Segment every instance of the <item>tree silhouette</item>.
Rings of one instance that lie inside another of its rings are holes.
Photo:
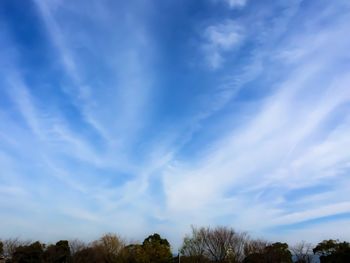
[[[38,241],[26,246],[22,246],[18,247],[14,253],[12,260],[13,263],[42,263],[43,261],[44,245],[43,245]]]
[[[340,243],[339,241],[330,239],[331,240],[325,240],[319,243],[313,250],[314,254],[319,255],[320,257],[320,262],[323,263],[331,263],[346,262],[350,262],[350,244],[347,242],[342,242]]]

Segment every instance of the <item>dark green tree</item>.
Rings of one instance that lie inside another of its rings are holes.
[[[45,246],[38,241],[26,246],[19,246],[14,253],[12,261],[14,263],[42,263],[43,261],[44,247]]]
[[[346,262],[350,262],[350,244],[347,242],[338,242],[340,241],[329,239],[331,240],[325,240],[319,243],[313,250],[314,254],[318,255],[320,258],[320,262],[323,263],[331,263]]]
[[[161,238],[159,234],[155,233],[155,234],[148,236],[144,241],[142,245],[143,248],[151,263],[167,263],[171,261],[172,257],[171,250],[169,242],[165,239]]]
[[[264,258],[266,258],[266,262],[283,263],[292,263],[292,255],[288,248],[288,244],[284,243],[276,242],[266,247],[264,254]]]
[[[142,245],[138,244],[132,244],[127,246],[123,248],[121,252],[119,253],[118,262],[127,263],[168,263],[172,262],[172,256],[169,242],[165,239],[161,238],[159,234],[154,234],[149,236],[143,241]]]
[[[146,253],[142,245],[138,244],[132,244],[125,247],[124,248],[119,255],[118,261],[122,263],[149,263],[151,262],[149,257]]]
[[[0,240],[0,257],[3,256],[4,252],[4,247],[2,242]]]
[[[252,253],[246,256],[246,258],[242,261],[245,263],[292,263],[292,255],[288,248],[288,244],[284,243],[277,242],[267,246],[266,247],[263,251],[259,253],[259,252]]]
[[[51,245],[48,247],[44,253],[44,259],[46,263],[66,263],[70,262],[70,255],[71,257],[70,251],[69,242],[65,240],[62,240],[58,242],[57,241],[56,245]]]
[[[247,255],[243,261],[243,263],[263,263],[266,262],[262,260],[264,260],[264,256],[263,253],[259,253],[255,252],[256,253],[252,253],[248,255]]]
[[[336,252],[337,246],[337,241],[335,240],[329,239],[331,240],[325,240],[319,243],[313,250],[313,252],[321,257],[326,257]]]
[[[86,248],[85,248],[76,252],[72,258],[72,262],[75,263],[105,263],[104,254],[103,256],[103,251],[95,247],[88,247]]]

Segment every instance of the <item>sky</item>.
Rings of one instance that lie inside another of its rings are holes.
[[[191,226],[228,226],[240,231],[247,231],[254,237],[290,242],[305,240],[316,243],[326,238],[350,239],[350,39],[350,2],[346,0],[137,0],[130,1],[94,0],[1,0],[0,8],[0,238],[17,237],[48,242],[77,238],[90,241],[109,231],[140,242],[151,233],[158,232],[177,247]]]

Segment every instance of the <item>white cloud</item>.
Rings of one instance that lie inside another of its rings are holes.
[[[205,54],[208,65],[212,68],[215,69],[219,68],[224,62],[223,53],[231,51],[236,48],[241,42],[243,38],[242,28],[233,20],[227,20],[227,21],[214,25],[208,26],[205,30],[203,36],[205,41],[202,47]]]
[[[247,0],[223,0],[228,4],[230,8],[240,8],[244,7],[247,3]]]
[[[265,233],[264,236],[272,241],[286,242],[291,246],[300,242],[302,239],[301,237],[305,237],[304,240],[306,240],[312,244],[315,245],[323,240],[327,240],[332,239],[337,240],[348,240],[350,235],[350,231],[348,227],[350,220],[340,218],[334,221],[328,220],[319,222],[305,226],[300,226],[295,228],[289,229],[279,229],[272,233]]]
[[[249,0],[210,0],[213,1],[215,3],[219,3],[217,2],[223,3],[229,7],[231,9],[241,9],[246,6],[246,5],[248,1]]]
[[[339,58],[343,59],[350,42],[345,38],[348,28],[347,23],[336,21],[333,28],[316,28],[309,24],[308,32],[282,37],[280,28],[267,29],[257,38],[267,46],[257,46],[250,64],[243,66],[242,74],[230,76],[228,83],[217,89],[220,96],[209,98],[204,110],[189,117],[192,126],[188,130],[176,128],[169,134],[159,136],[147,146],[146,157],[140,162],[130,162],[128,150],[132,147],[139,149],[139,142],[134,144],[135,131],[144,124],[147,114],[153,77],[143,57],[149,53],[147,41],[141,31],[131,37],[130,47],[108,53],[119,81],[104,90],[85,85],[76,55],[62,35],[68,27],[65,20],[54,12],[62,11],[57,3],[55,7],[36,0],[50,37],[58,50],[63,65],[76,89],[69,94],[88,122],[100,132],[106,140],[98,147],[93,140],[74,130],[58,112],[47,111],[46,105],[36,105],[36,99],[20,75],[2,68],[14,106],[13,111],[21,115],[33,133],[16,126],[11,115],[1,112],[0,134],[1,142],[0,160],[2,169],[0,197],[16,196],[19,204],[26,202],[21,188],[42,196],[56,197],[55,193],[64,192],[57,214],[85,222],[76,229],[60,225],[60,229],[89,236],[100,233],[102,224],[106,231],[121,231],[132,236],[155,229],[169,231],[178,238],[190,224],[203,224],[228,223],[246,230],[260,231],[273,225],[293,224],[349,211],[348,190],[350,186],[344,175],[350,168],[350,140],[348,135],[350,131],[349,109],[343,106],[350,101],[348,69],[346,64],[339,65]],[[253,106],[237,125],[230,125],[233,118],[228,114],[225,135],[217,134],[218,141],[208,146],[206,141],[199,150],[201,158],[189,158],[186,163],[173,159],[197,133],[206,132],[207,127],[200,122],[214,115],[235,99],[234,95],[250,81],[259,88],[264,88],[272,93],[249,104]],[[202,36],[205,41],[201,47],[210,68],[218,69],[227,61],[232,62],[232,55],[247,37],[245,28],[232,19],[206,27]],[[323,179],[332,187],[328,192],[309,193],[301,200],[288,201],[284,193],[319,184]],[[153,179],[157,179],[160,173],[163,179],[155,191],[160,197],[152,200],[150,187]],[[23,187],[38,170],[41,175],[32,189]],[[23,229],[31,227],[33,232],[40,233],[40,224],[34,225],[18,220]],[[32,164],[15,168],[16,164],[12,152],[19,154],[16,158]],[[117,176],[119,172],[131,175],[131,179],[119,184]],[[243,7],[247,1],[226,1],[233,8]],[[276,20],[276,24],[289,25],[288,20],[295,15],[296,7],[284,21]],[[113,173],[110,177],[102,172],[88,170],[104,168]],[[264,76],[262,85],[253,81],[260,74]],[[39,204],[47,210],[58,200],[53,199],[50,204]],[[265,80],[274,75],[279,75],[273,83]],[[148,216],[165,223],[150,223]],[[14,231],[17,226],[12,222],[5,222]],[[53,182],[59,186],[53,189],[49,187]],[[277,38],[283,43],[278,45],[273,42]],[[34,167],[33,171],[23,171],[28,167]],[[63,159],[68,159],[71,165],[66,165]]]
[[[267,73],[270,69],[281,73],[281,81],[273,83],[274,88],[270,96],[255,102],[254,108],[259,110],[247,118],[227,136],[221,139],[219,143],[211,147],[202,158],[190,164],[176,163],[164,173],[164,181],[167,200],[167,211],[175,221],[185,215],[195,224],[205,221],[210,224],[223,217],[229,218],[232,225],[255,231],[260,231],[277,224],[283,225],[292,224],[327,216],[350,212],[349,200],[345,193],[349,189],[345,174],[349,172],[350,152],[350,141],[348,135],[350,131],[350,119],[345,117],[350,114],[349,108],[344,106],[350,104],[349,73],[350,68],[339,60],[346,51],[349,40],[345,39],[347,29],[346,16],[329,27],[321,28],[314,25],[312,38],[307,34],[287,37],[288,42],[260,52],[270,55],[264,59],[276,58],[275,54],[283,54],[293,58],[286,61],[281,57],[271,65],[262,61]],[[331,190],[321,193],[306,193],[302,203],[286,199],[285,194],[293,190],[320,184],[326,180]],[[233,39],[223,40],[220,34],[214,33],[212,38],[213,46],[220,50],[228,50],[238,44]],[[291,40],[294,48],[298,50],[297,55],[289,53]],[[289,67],[286,71],[279,71],[279,65]]]

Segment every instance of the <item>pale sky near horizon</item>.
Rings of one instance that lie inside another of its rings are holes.
[[[0,8],[0,238],[15,237],[51,242],[56,240],[78,238],[91,241],[106,232],[114,232],[133,240],[141,240],[156,231],[177,247],[191,226],[210,226],[223,225],[250,232],[251,236],[290,242],[305,240],[314,243],[326,238],[350,239],[350,18],[350,2],[346,0],[152,0],[115,1],[108,0],[1,0]]]

